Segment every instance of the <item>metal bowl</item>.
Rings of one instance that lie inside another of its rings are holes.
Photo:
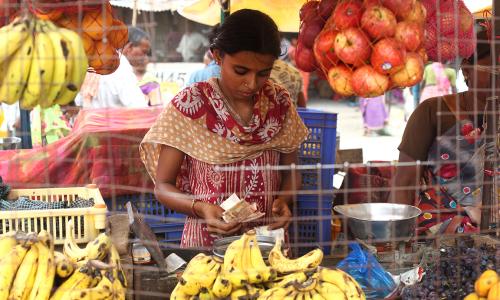
[[[17,137],[7,137],[3,138],[0,138],[0,150],[14,150],[18,148],[21,142],[21,139]]]
[[[223,258],[226,250],[229,245],[234,241],[242,237],[240,236],[232,236],[215,240],[213,246],[213,254],[218,257]],[[275,238],[267,236],[257,235],[256,238],[258,243],[264,259],[267,260],[269,253],[275,244]]]
[[[334,206],[335,211],[345,216],[347,221],[347,226],[354,237],[363,240],[371,240],[390,241],[394,240],[401,241],[408,241],[415,233],[417,217],[421,214],[421,210],[416,207],[402,204],[380,203],[365,203],[363,204],[340,205]]]

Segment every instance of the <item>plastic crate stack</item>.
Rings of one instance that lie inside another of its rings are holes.
[[[311,167],[301,170],[302,182],[302,191],[298,192],[296,204],[294,208],[294,221],[290,225],[290,240],[294,252],[300,255],[320,245],[325,253],[329,253],[331,248],[331,229],[333,194],[333,180],[334,170],[332,166],[335,162],[336,148],[337,114],[308,109],[298,109],[299,114],[310,132],[308,139],[302,144],[299,150],[299,165]]]
[[[298,191],[297,200],[293,208],[295,219],[290,225],[290,242],[295,245],[297,253],[302,254],[315,247],[321,245],[326,254],[330,252],[331,233],[332,205],[333,199],[332,192],[334,171],[331,166],[335,163],[337,114],[329,113],[308,109],[299,109],[298,111],[305,124],[309,128],[310,134],[308,138],[301,146],[299,152],[299,165],[311,166],[311,168],[301,171],[302,177],[302,191]],[[157,235],[162,243],[179,244],[181,239],[185,215],[169,210],[156,200],[154,194],[148,193],[144,194],[133,194],[115,197],[116,201],[116,211],[126,211],[125,204],[130,200],[145,217],[146,221]],[[108,207],[112,207],[111,199],[105,199]],[[326,168],[318,169],[318,164],[330,166]]]
[[[143,214],[145,220],[157,236],[161,243],[180,244],[184,225],[185,215],[176,212],[167,208],[158,201],[153,193],[145,193],[141,194],[134,194],[115,196],[116,204],[115,212],[126,212],[126,203],[129,201],[135,205],[140,213]],[[112,207],[112,199],[108,197],[105,201],[110,211]]]

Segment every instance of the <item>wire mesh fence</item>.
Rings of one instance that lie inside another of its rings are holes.
[[[209,221],[197,217],[194,208],[198,201],[219,205],[235,192],[239,198],[255,204],[266,215],[258,220],[244,225],[231,235],[242,234],[245,230],[282,221],[286,222],[285,239],[293,257],[298,257],[320,246],[325,255],[324,265],[333,267],[346,258],[353,259],[348,266],[352,271],[359,261],[354,260],[352,244],[357,243],[368,253],[373,254],[382,267],[408,286],[399,291],[403,299],[459,299],[478,289],[473,282],[487,269],[498,271],[499,201],[499,158],[500,138],[497,53],[498,17],[489,14],[486,19],[474,20],[472,25],[479,37],[465,37],[456,29],[468,25],[459,17],[464,10],[463,1],[421,1],[427,9],[428,19],[436,36],[426,35],[427,42],[435,37],[435,45],[428,54],[464,75],[469,91],[423,101],[410,119],[400,147],[400,162],[378,161],[364,163],[338,162],[339,144],[337,133],[337,122],[341,115],[306,109],[298,109],[298,114],[308,130],[307,138],[299,145],[294,162],[284,164],[275,150],[258,151],[240,164],[203,164],[185,157],[182,171],[188,181],[177,180],[177,184],[185,194],[181,196],[180,190],[166,189],[154,184],[145,166],[139,148],[141,141],[162,112],[162,107],[144,108],[132,110],[83,110],[75,117],[71,132],[55,143],[38,148],[15,151],[0,151],[0,173],[4,182],[17,188],[33,189],[97,184],[107,206],[109,221],[119,214],[127,214],[127,201],[135,206],[151,229],[164,254],[177,253],[188,261],[201,250],[212,254],[212,242],[228,235],[208,231]],[[119,39],[117,30],[123,30],[124,23],[115,23],[107,1],[80,1],[64,2],[28,1],[1,6],[6,25],[12,17],[11,8],[25,7],[25,12],[56,18],[51,12],[65,8],[55,23],[91,37],[91,41],[83,39],[86,55],[95,58],[94,70],[106,73],[117,66],[121,54],[115,50],[108,58],[105,50],[96,54],[96,44],[106,48],[109,31],[116,37],[109,40],[114,48],[122,48],[126,41]],[[123,267],[135,275],[128,291],[139,299],[168,296],[177,282],[173,275],[162,274],[156,267],[135,265],[129,257]],[[110,27],[98,22],[102,26],[93,32],[85,25],[86,6],[111,17]],[[272,213],[274,199],[287,199],[291,216]],[[479,46],[470,58],[461,57],[460,51],[472,42]],[[155,16],[147,13],[145,27],[155,35]],[[440,79],[435,78],[423,88],[438,85]],[[374,267],[364,260],[358,268]],[[66,83],[63,79],[53,78],[52,83]],[[445,72],[431,67],[428,72]],[[91,34],[100,34],[99,43]],[[376,280],[365,274],[365,281]],[[98,67],[109,63],[110,69]],[[192,205],[177,205],[176,201]],[[319,71],[328,72],[323,65]],[[66,21],[65,14],[73,16]]]

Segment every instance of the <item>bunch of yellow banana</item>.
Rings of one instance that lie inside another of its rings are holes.
[[[89,260],[102,260],[107,257],[110,251],[112,245],[111,238],[107,234],[103,233],[99,234],[94,240],[89,242],[84,249],[79,247],[75,240],[73,236],[74,228],[73,221],[71,220],[67,222],[67,230],[68,234],[65,239],[63,248],[63,252],[72,262],[81,264]]]
[[[365,299],[364,293],[357,282],[348,274],[340,270],[319,267],[323,258],[323,253],[320,249],[316,249],[299,258],[293,260],[285,257],[281,251],[281,242],[277,241],[268,258],[269,266],[264,260],[256,239],[255,231],[249,231],[240,238],[229,245],[225,253],[223,262],[219,262],[216,258],[200,253],[190,261],[171,295],[170,299],[274,299],[295,299],[299,300],[312,299],[350,299],[354,300]]]
[[[74,99],[83,81],[88,65],[88,61],[81,38],[77,33],[68,29],[58,27],[48,20],[42,20],[32,17],[18,18],[6,26],[0,28],[0,66],[0,70],[3,75],[0,82],[0,102],[11,104],[20,101],[21,108],[30,109],[38,105],[44,108],[57,104],[66,105]]]
[[[4,300],[9,299],[48,299],[53,286],[55,274],[55,269],[53,253],[53,244],[52,239],[49,233],[45,231],[41,231],[38,235],[34,234],[26,234],[22,232],[13,232],[0,237],[0,253],[2,253],[2,258],[0,258],[0,299]]]

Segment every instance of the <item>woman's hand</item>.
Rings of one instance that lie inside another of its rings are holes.
[[[196,202],[195,210],[197,214],[205,220],[209,233],[212,233],[226,235],[230,235],[238,232],[241,228],[241,223],[233,222],[227,223],[222,219],[222,215],[224,211],[220,206],[208,203],[202,202]]]
[[[280,228],[288,228],[289,224],[291,220],[292,214],[288,206],[288,204],[285,200],[278,198],[276,198],[273,203],[272,208],[273,223],[270,224],[269,227],[272,230]]]

